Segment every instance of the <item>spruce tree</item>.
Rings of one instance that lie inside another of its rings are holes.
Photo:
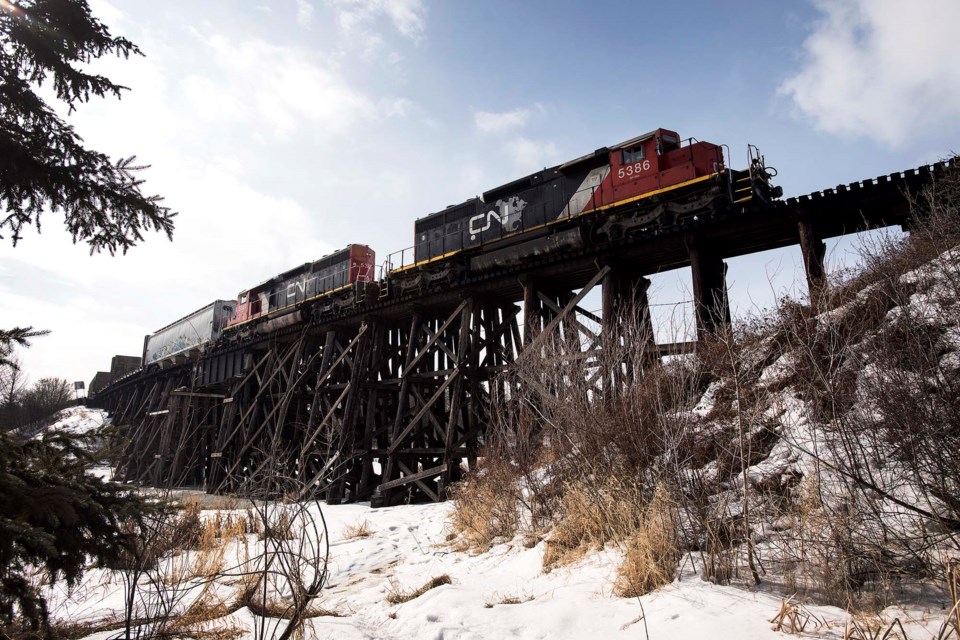
[[[120,96],[126,88],[99,74],[79,68],[104,55],[141,55],[141,51],[126,38],[113,36],[105,25],[91,15],[87,0],[0,0],[0,201],[6,214],[0,221],[0,238],[7,234],[15,247],[24,229],[34,226],[40,230],[41,216],[46,210],[62,213],[74,241],[86,242],[92,252],[125,252],[143,238],[143,231],[157,230],[172,238],[175,214],[161,204],[160,196],[146,196],[140,191],[144,181],[135,174],[145,167],[137,165],[133,156],[114,161],[102,153],[86,148],[80,136],[37,94],[38,84],[48,84],[71,113],[79,102],[87,102],[91,97]]]
[[[172,238],[175,214],[161,204],[161,197],[144,195],[138,172],[144,168],[133,157],[116,159],[86,147],[78,133],[37,93],[40,86],[50,87],[69,113],[92,97],[120,97],[125,88],[83,66],[104,55],[142,55],[134,43],[111,34],[107,27],[93,16],[86,0],[0,0],[0,207],[0,240],[9,240],[15,247],[30,226],[40,231],[42,214],[62,214],[74,242],[85,242],[92,252],[124,253],[143,239],[144,232],[159,231]],[[44,598],[28,576],[30,567],[41,567],[49,578],[77,582],[89,561],[112,564],[135,544],[131,532],[137,530],[147,509],[145,502],[122,486],[88,474],[96,459],[84,437],[53,432],[34,439],[25,439],[0,429],[0,633],[29,629],[49,632]],[[18,365],[11,358],[12,348],[44,333],[28,327],[0,330],[0,371]]]

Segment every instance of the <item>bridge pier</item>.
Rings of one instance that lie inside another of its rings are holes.
[[[801,252],[803,259],[808,288],[809,297],[811,305],[815,305],[825,283],[825,271],[824,262],[826,247],[822,236],[809,215],[801,214],[798,225]]]
[[[709,246],[702,238],[695,236],[687,236],[686,241],[691,269],[698,341],[730,324],[731,318],[726,282],[727,266],[717,249]]]
[[[651,281],[627,266],[614,264],[602,282],[602,331],[607,363],[611,370],[605,374],[605,380],[616,388],[622,386],[624,376],[640,375],[658,360],[657,350],[647,294]]]
[[[489,414],[490,394],[500,393],[498,373],[513,362],[520,347],[520,335],[517,319],[521,308],[514,304],[492,303],[475,296],[468,296],[454,309],[425,310],[414,315],[410,323],[410,333],[403,342],[406,351],[393,381],[399,383],[395,411],[383,449],[385,459],[381,481],[370,498],[375,505],[390,505],[412,500],[439,500],[445,497],[446,488],[461,477],[463,460],[473,469]]]
[[[528,345],[532,340],[534,336],[541,328],[540,322],[542,314],[542,305],[538,296],[539,290],[536,283],[531,277],[527,276],[521,280],[523,291],[524,329],[522,339],[522,347]]]
[[[626,328],[636,332],[636,338],[653,341],[653,329],[649,308],[648,291],[651,281],[638,273],[622,266],[612,266],[610,271],[604,278],[602,284],[602,313],[604,331],[612,332]]]

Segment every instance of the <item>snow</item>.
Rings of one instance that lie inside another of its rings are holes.
[[[62,431],[79,435],[88,433],[109,424],[110,420],[106,412],[100,409],[94,409],[83,406],[74,406],[61,411],[56,420],[47,430]]]
[[[689,568],[682,579],[638,599],[612,596],[612,584],[620,553],[612,548],[591,552],[581,562],[544,573],[542,567],[543,543],[527,549],[519,538],[477,555],[456,551],[448,541],[450,504],[413,505],[379,509],[358,505],[322,506],[331,542],[330,579],[318,605],[340,613],[344,617],[319,617],[308,620],[305,638],[370,639],[374,638],[453,639],[506,638],[528,639],[651,638],[733,638],[752,640],[784,637],[773,629],[770,620],[778,611],[784,596],[771,592],[716,585],[698,579]],[[93,620],[123,611],[123,582],[120,574],[96,568],[88,572],[83,584],[70,593],[61,587],[50,592],[52,613],[55,619]],[[807,610],[828,624],[823,637],[840,637],[848,615],[838,608],[808,606]],[[439,575],[449,575],[453,584],[439,586],[408,602],[392,606],[386,597],[395,590],[410,591]],[[254,616],[246,608],[229,615],[229,621],[252,634]],[[366,522],[373,534],[360,538],[344,538],[347,528]],[[929,618],[928,612],[918,610],[898,613],[918,620]],[[520,601],[516,604],[499,604],[509,597]],[[101,633],[90,638],[106,638],[111,634]]]
[[[63,410],[58,414],[54,423],[47,427],[45,431],[60,431],[76,435],[82,435],[95,432],[110,423],[110,419],[106,411],[82,406],[74,406]],[[97,465],[89,469],[88,473],[109,481],[113,476],[113,470],[108,465]],[[43,434],[38,434],[35,438],[40,438]]]

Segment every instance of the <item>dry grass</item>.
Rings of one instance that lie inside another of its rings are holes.
[[[191,638],[197,640],[234,640],[243,636],[247,630],[224,619],[240,608],[236,603],[228,604],[213,595],[212,591],[206,589],[184,613],[174,617],[158,620],[134,620],[132,626],[136,628],[149,623],[162,627],[162,636],[169,637]],[[100,620],[80,623],[56,623],[51,625],[49,633],[45,638],[55,638],[63,640],[74,640],[98,633],[124,630],[126,623],[122,617],[112,617]],[[19,640],[40,640],[41,636],[24,636],[16,634],[11,635],[4,629],[0,629],[4,636]]]
[[[175,517],[170,520],[163,543],[167,550],[179,550],[195,548],[199,542],[204,530],[204,523],[200,516],[201,510],[200,504],[194,500],[185,504]]]
[[[348,540],[364,538],[372,536],[375,532],[368,521],[366,520],[345,527],[341,535],[343,540]]]
[[[526,594],[522,596],[516,595],[510,595],[504,596],[494,591],[484,605],[485,608],[492,608],[497,605],[513,605],[522,604],[534,600],[534,595]]]
[[[236,611],[239,607],[234,603],[229,603],[214,594],[213,590],[208,590],[199,596],[178,619],[179,624],[186,627],[215,620],[226,616]]]
[[[399,604],[408,602],[422,595],[430,590],[443,585],[452,584],[452,580],[449,575],[444,574],[433,578],[425,584],[419,588],[411,591],[402,590],[395,582],[391,582],[390,588],[386,600],[390,604]]]
[[[260,617],[291,620],[297,606],[291,598],[281,599],[274,597],[264,598],[262,577],[258,574],[246,574],[242,578],[231,606],[233,611],[246,607],[252,614]],[[321,617],[344,617],[349,614],[325,608],[315,604],[309,604],[300,619],[307,619]]]
[[[217,513],[213,518],[208,518],[204,523],[203,530],[194,550],[190,555],[189,573],[192,578],[210,578],[221,572],[224,566],[225,553],[231,541],[245,539],[247,529],[245,519],[238,515]]]
[[[259,504],[256,508],[248,508],[246,515],[246,530],[257,535],[258,539],[263,540],[267,538],[283,541],[294,540],[299,536],[295,526],[296,514],[295,507],[287,504],[277,503],[268,505]]]
[[[563,495],[559,518],[546,542],[543,564],[545,571],[579,560],[590,548],[601,548],[609,542],[626,539],[643,523],[644,511],[643,502],[638,489],[619,479],[611,478],[599,486],[589,480],[567,485]]]
[[[100,620],[75,623],[59,621],[51,622],[47,636],[61,640],[77,640],[96,633],[119,630],[124,628],[125,622],[121,617],[111,617]],[[0,636],[7,640],[39,640],[45,637],[41,631],[26,630],[19,626],[0,627]]]
[[[782,600],[780,610],[769,620],[774,631],[790,634],[809,633],[815,633],[827,626],[826,622],[809,611],[806,607],[788,598]]]
[[[292,601],[284,600],[271,599],[264,603],[262,601],[258,602],[255,599],[246,606],[254,615],[262,617],[288,620],[292,619],[295,609],[295,605]],[[326,609],[322,607],[311,605],[301,618],[306,619],[321,617],[344,617],[349,615],[338,611]]]
[[[952,606],[948,619],[944,624],[952,626],[958,639],[960,639],[960,559],[948,562],[945,573],[948,585],[948,592],[951,598]]]
[[[516,535],[520,522],[520,496],[517,476],[508,462],[485,462],[484,466],[476,473],[468,476],[449,491],[453,500],[452,527],[458,550],[486,551],[497,539],[508,539]]]
[[[243,628],[233,624],[223,619],[240,609],[239,605],[235,603],[228,603],[214,594],[212,590],[205,588],[204,592],[192,603],[184,613],[172,621],[167,630],[169,634],[175,637],[185,637],[214,640],[230,640],[240,637],[246,632]]]
[[[643,518],[638,529],[626,540],[624,559],[618,568],[614,591],[618,597],[636,597],[652,591],[673,581],[680,557],[677,528],[671,499],[667,490],[660,486],[656,491],[649,505],[645,508]]]

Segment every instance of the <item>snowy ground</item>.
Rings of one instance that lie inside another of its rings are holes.
[[[410,638],[447,639],[494,638],[642,638],[676,640],[684,638],[741,638],[749,640],[784,637],[769,622],[781,606],[781,595],[710,584],[690,576],[638,600],[613,597],[611,587],[618,556],[616,551],[595,552],[577,564],[542,573],[543,544],[527,549],[518,541],[496,546],[486,554],[474,555],[454,551],[448,542],[448,504],[394,507],[374,510],[365,505],[323,507],[331,542],[331,578],[319,605],[343,616],[311,618],[305,638]],[[94,620],[119,612],[122,602],[122,580],[106,571],[90,571],[84,584],[71,595],[56,589],[51,602],[53,616],[73,621]],[[837,608],[808,606],[807,611],[827,625],[810,623],[821,628],[806,637],[842,637],[847,614]],[[943,612],[888,612],[904,621],[915,638],[933,638]],[[393,605],[386,602],[389,592],[416,589],[435,576],[450,575],[453,584],[439,586],[405,604]],[[243,608],[230,616],[230,623],[252,630],[254,618]],[[371,535],[364,538],[343,539],[346,528],[366,522]],[[519,600],[519,604],[499,604],[509,598]],[[99,633],[93,638],[109,638],[112,633]]]

